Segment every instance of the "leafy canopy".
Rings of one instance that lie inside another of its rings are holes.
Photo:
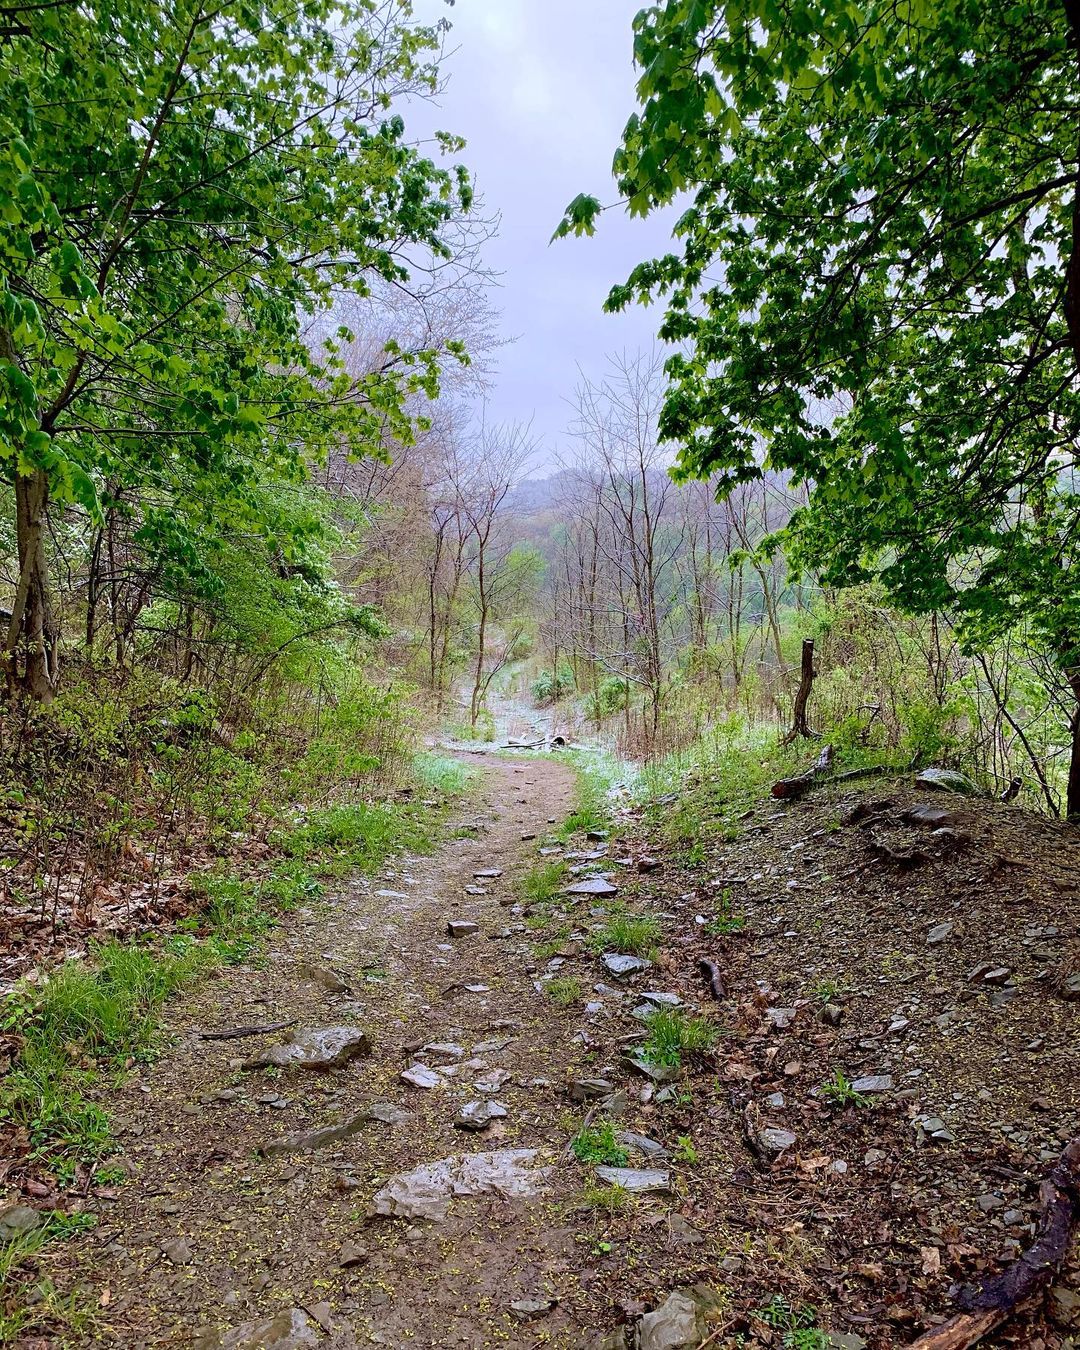
[[[796,562],[817,567],[830,584],[882,578],[894,599],[913,610],[958,607],[972,643],[982,643],[1022,619],[1066,670],[1080,664],[1080,584],[1075,449],[1079,430],[1080,272],[1074,253],[1073,216],[1077,187],[1077,36],[1062,5],[1036,0],[987,7],[972,0],[729,0],[670,0],[641,10],[634,23],[640,109],[630,118],[613,165],[620,190],[633,215],[685,201],[674,232],[681,251],[644,263],[610,293],[608,308],[663,299],[662,337],[675,345],[661,433],[681,445],[677,471],[683,478],[716,476],[721,492],[773,469],[812,486],[811,505],[792,522],[788,545]],[[602,207],[595,197],[579,196],[555,233],[591,232]]]
[[[117,502],[133,515],[136,539],[167,576],[204,591],[222,538],[261,540],[278,569],[318,565],[318,522],[306,506],[290,507],[286,494],[329,449],[368,454],[412,435],[409,398],[436,390],[436,353],[389,345],[375,369],[356,372],[343,359],[350,336],[343,328],[317,347],[307,335],[343,292],[366,295],[374,278],[408,286],[415,261],[448,255],[447,226],[471,201],[471,188],[464,170],[439,166],[407,141],[396,99],[433,88],[438,30],[413,25],[399,0],[232,0],[206,7],[198,0],[88,0],[79,4],[15,6],[0,55],[0,464],[10,477],[44,471],[51,499],[96,515]]]

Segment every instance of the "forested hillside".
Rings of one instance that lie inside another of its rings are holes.
[[[652,4],[439,0],[19,0],[0,11],[0,1343],[24,1347],[562,1346],[567,1350],[962,1350],[975,1344],[1065,1350],[1080,1336],[1080,570],[1080,242],[1080,16],[1072,4],[673,0]],[[576,179],[610,124],[611,180]]]

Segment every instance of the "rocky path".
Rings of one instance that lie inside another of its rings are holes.
[[[518,876],[536,860],[537,839],[571,808],[573,774],[554,760],[487,760],[482,790],[463,811],[460,826],[432,857],[403,857],[377,877],[355,882],[325,904],[292,914],[276,935],[264,966],[228,969],[172,1011],[173,1049],[123,1087],[112,1107],[130,1181],[97,1203],[100,1223],[73,1255],[69,1280],[91,1290],[100,1307],[99,1338],[118,1345],[276,1346],[380,1344],[397,1346],[584,1345],[594,1336],[573,1311],[583,1251],[565,1197],[581,1181],[566,1155],[565,1082],[587,1055],[568,1015],[537,989],[528,930],[512,909]],[[278,1031],[217,1040],[204,1035],[282,1023]]]

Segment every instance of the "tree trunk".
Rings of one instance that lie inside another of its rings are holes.
[[[1066,801],[1066,818],[1075,823],[1080,823],[1080,672],[1070,675],[1070,684],[1076,699],[1076,704],[1071,721],[1071,752]]]
[[[44,546],[45,513],[48,497],[48,481],[44,470],[35,469],[29,475],[15,474],[17,547],[20,574],[6,640],[4,658],[9,688],[44,702],[50,702],[56,692],[57,642],[49,600],[47,563]]]
[[[815,675],[814,664],[814,655],[815,643],[813,639],[804,639],[802,644],[800,684],[795,698],[793,724],[792,728],[785,739],[785,743],[791,743],[800,736],[810,738],[813,734],[808,724],[807,715],[807,707]]]

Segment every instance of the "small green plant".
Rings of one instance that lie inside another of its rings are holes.
[[[593,935],[590,944],[594,951],[611,951],[628,954],[649,955],[661,937],[661,929],[657,920],[650,916],[637,916],[625,914],[613,916]]]
[[[551,980],[545,985],[545,992],[557,1006],[568,1007],[580,1002],[582,995],[582,987],[580,981],[574,976],[561,976]]]
[[[587,1207],[600,1210],[612,1217],[625,1213],[634,1206],[634,1194],[619,1184],[599,1185],[589,1182],[583,1189],[583,1202]],[[611,1243],[601,1242],[597,1245],[601,1252],[610,1252]]]
[[[837,1069],[829,1080],[820,1087],[819,1096],[830,1105],[837,1108],[844,1108],[850,1105],[858,1107],[868,1107],[872,1104],[869,1099],[857,1091],[841,1070]]]
[[[759,1310],[758,1316],[770,1329],[782,1332],[781,1345],[787,1350],[827,1350],[829,1339],[827,1333],[817,1327],[817,1310],[809,1305],[797,1307],[781,1294],[773,1296],[765,1306]]]
[[[831,978],[822,978],[809,988],[808,992],[810,997],[823,1004],[832,1003],[845,992],[845,986],[838,980]]]
[[[728,935],[742,931],[746,925],[746,918],[734,912],[730,889],[725,888],[718,898],[716,910],[713,917],[704,924],[704,930],[707,935],[714,936]]]
[[[575,1156],[579,1161],[590,1164],[622,1167],[627,1165],[628,1157],[627,1151],[618,1144],[615,1124],[610,1121],[601,1121],[585,1127],[575,1136],[571,1143],[571,1148]]]
[[[720,1034],[716,1025],[706,1016],[688,1014],[682,1008],[659,1008],[644,1020],[649,1035],[641,1048],[641,1056],[652,1064],[677,1066],[681,1063],[683,1054],[700,1055],[710,1049]]]
[[[533,905],[546,905],[551,903],[558,895],[565,881],[567,869],[565,862],[558,860],[545,861],[537,864],[524,874],[519,885],[519,894],[524,901]]]
[[[679,1135],[676,1140],[675,1146],[672,1152],[674,1159],[679,1162],[692,1166],[698,1162],[698,1155],[690,1135]]]

